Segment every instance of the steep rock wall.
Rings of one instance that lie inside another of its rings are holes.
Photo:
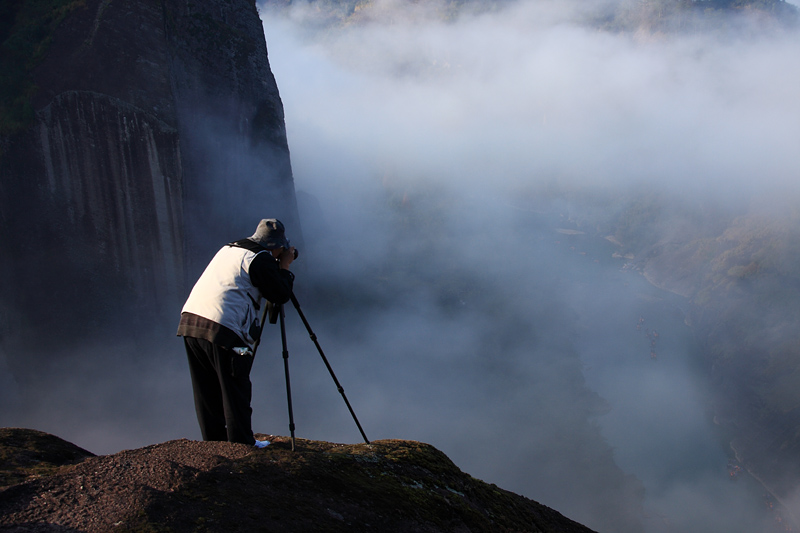
[[[41,350],[70,343],[100,331],[111,332],[116,324],[128,332],[157,317],[176,318],[183,298],[205,262],[222,243],[251,234],[259,218],[272,215],[283,219],[295,240],[301,238],[281,101],[269,64],[262,26],[253,0],[208,0],[203,2],[86,0],[60,23],[44,58],[31,73],[37,90],[31,97],[36,119],[25,131],[0,139],[0,245],[5,252],[0,263],[0,344],[14,373],[21,374],[39,356],[28,348],[33,338]],[[24,365],[17,354],[27,351]]]
[[[269,67],[263,28],[252,0],[194,3],[166,1],[165,25],[169,43],[171,80],[184,155],[186,235],[187,246],[200,255],[200,264],[189,264],[193,275],[220,243],[245,230],[247,235],[252,234],[254,219],[269,215],[283,219],[292,235],[299,236],[299,226],[282,105],[275,80]]]
[[[95,93],[68,91],[60,94],[40,112],[37,124],[43,167],[38,174],[44,178],[45,195],[68,206],[64,223],[81,231],[83,237],[90,237],[107,256],[109,265],[117,271],[128,270],[132,284],[141,289],[162,286],[167,295],[175,297],[182,282],[182,235],[181,168],[178,132],[155,116],[118,99]]]

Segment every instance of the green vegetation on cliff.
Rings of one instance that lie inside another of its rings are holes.
[[[31,124],[34,113],[31,100],[37,89],[31,77],[31,71],[42,60],[50,45],[53,33],[62,20],[73,10],[85,6],[85,0],[9,0],[0,4],[0,135],[7,135],[15,133]]]

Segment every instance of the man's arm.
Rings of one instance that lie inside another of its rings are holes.
[[[269,252],[258,253],[251,263],[249,270],[250,277],[253,283],[260,291],[263,297],[276,304],[282,304],[289,301],[292,293],[294,277],[293,273],[288,270],[291,260],[283,259],[290,254],[287,250],[279,259],[274,258]]]

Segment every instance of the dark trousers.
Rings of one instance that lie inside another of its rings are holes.
[[[227,441],[253,445],[255,441],[251,425],[252,407],[251,409],[252,386],[249,376],[254,358],[249,355],[241,355],[229,349],[212,343],[206,340],[189,337],[184,337],[193,387],[196,412],[203,439],[207,441]]]

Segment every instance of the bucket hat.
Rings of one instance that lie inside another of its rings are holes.
[[[279,220],[273,218],[269,219],[261,219],[254,234],[248,239],[257,243],[269,250],[282,247],[288,249],[290,246],[289,241],[285,236],[285,227]]]

